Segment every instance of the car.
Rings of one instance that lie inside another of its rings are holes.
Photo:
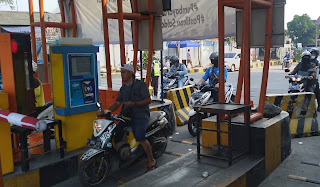
[[[235,70],[240,68],[240,60],[241,54],[237,52],[232,52],[228,53],[225,53],[225,66],[227,69],[227,70],[232,72],[235,71]],[[250,58],[250,66],[252,66],[252,61]]]
[[[225,53],[225,65],[227,69],[227,70],[232,72],[236,70],[237,69],[239,69],[240,65],[240,55],[242,54],[238,53],[234,52],[235,53]]]

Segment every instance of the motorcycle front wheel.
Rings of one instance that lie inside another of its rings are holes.
[[[152,142],[152,152],[154,159],[156,159],[162,156],[166,149],[167,145],[167,138],[165,137],[159,137],[155,138],[154,142]]]
[[[81,182],[86,186],[95,186],[101,184],[106,180],[108,175],[110,172],[110,162],[103,157],[95,157],[81,163],[79,171],[79,177]],[[100,166],[100,171],[99,169]]]

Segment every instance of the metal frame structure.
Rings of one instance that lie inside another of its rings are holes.
[[[36,63],[37,61],[36,44],[35,31],[35,27],[41,27],[41,39],[42,43],[43,61],[44,66],[45,84],[49,84],[48,62],[47,49],[46,45],[45,28],[50,27],[55,27],[63,29],[61,33],[62,37],[66,37],[66,30],[64,29],[71,28],[72,28],[72,33],[73,37],[76,37],[76,24],[75,9],[73,0],[70,0],[70,5],[72,16],[72,23],[65,23],[64,5],[62,0],[59,1],[59,5],[61,14],[61,22],[45,22],[44,19],[44,15],[43,0],[39,0],[40,18],[40,22],[34,22],[33,1],[34,0],[29,0],[29,13],[30,17],[31,37],[32,51],[33,59]],[[38,76],[38,72],[36,72],[36,76]]]
[[[258,109],[258,113],[250,116],[250,122],[253,122],[262,118],[263,116],[266,93],[267,83],[269,71],[270,51],[271,46],[272,26],[273,0],[218,0],[218,8],[219,42],[219,85],[224,85],[224,18],[224,8],[225,6],[244,10],[243,11],[242,40],[241,49],[241,58],[239,74],[236,95],[236,103],[240,103],[243,81],[244,83],[244,104],[250,105],[250,56],[251,34],[251,9],[267,9],[266,24],[265,47],[264,65],[263,70],[259,103]],[[219,102],[224,102],[225,93],[224,86],[220,86],[219,91]]]
[[[106,59],[107,81],[108,89],[112,89],[111,70],[110,55],[109,42],[108,19],[118,19],[119,29],[120,48],[121,64],[122,65],[126,64],[125,54],[124,31],[123,20],[133,20],[134,22],[133,45],[134,49],[134,53],[133,66],[136,72],[138,53],[138,32],[139,20],[149,20],[149,46],[148,50],[149,52],[148,59],[146,80],[146,84],[149,85],[151,75],[151,71],[153,46],[153,36],[154,26],[153,4],[152,0],[148,0],[148,13],[138,13],[138,7],[137,0],[132,0],[132,5],[133,13],[124,13],[122,6],[122,0],[117,0],[117,7],[118,13],[107,13],[107,0],[102,0],[102,13],[103,21],[104,37],[105,53]]]

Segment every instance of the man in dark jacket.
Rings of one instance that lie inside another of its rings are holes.
[[[149,161],[148,168],[147,172],[152,171],[156,166],[156,162],[152,154],[152,150],[150,144],[146,138],[146,131],[148,123],[149,117],[150,119],[149,105],[151,102],[151,100],[149,92],[148,87],[145,82],[135,79],[134,70],[132,66],[126,63],[121,69],[121,76],[124,83],[119,92],[116,102],[112,104],[109,108],[105,110],[105,114],[109,115],[116,110],[123,104],[123,106],[121,110],[121,114],[125,117],[129,118],[129,121],[131,121],[131,126],[136,140],[140,143],[147,155]],[[116,129],[115,143],[118,143],[122,138],[124,134],[123,129],[127,124],[123,123],[119,123]]]

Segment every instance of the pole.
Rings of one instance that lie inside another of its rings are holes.
[[[245,38],[243,38],[244,42],[244,47],[243,45],[244,51],[244,55],[243,53],[244,61],[244,104],[249,105],[250,105],[250,50],[251,38],[250,40],[251,34],[251,0],[244,0],[243,23],[244,22],[246,26],[245,29]]]
[[[119,35],[120,45],[121,64],[122,65],[126,64],[125,55],[125,49],[124,34],[123,15],[122,0],[117,0],[118,16]]]
[[[33,61],[37,63],[37,59],[36,44],[35,31],[35,27],[31,25],[34,21],[33,3],[33,0],[29,0],[29,9],[30,21],[31,35],[32,52],[32,55]],[[38,74],[39,71],[38,70],[35,74],[35,75],[38,79],[39,76],[39,72]]]
[[[147,71],[146,78],[146,84],[149,86],[151,76],[152,58],[153,48],[154,40],[153,42],[154,28],[154,22],[153,20],[154,16],[155,15],[151,14],[149,16],[149,47],[148,52],[149,50],[148,57]],[[149,13],[152,13],[153,11],[153,4],[152,0],[148,0],[148,9]]]
[[[260,96],[258,109],[258,113],[262,113],[261,114],[264,112],[264,108],[266,93],[268,77],[269,70],[270,52],[272,37],[272,21],[273,7],[269,7],[267,10],[266,22],[266,26],[265,45],[264,66],[263,71],[261,86]],[[273,3],[273,0],[270,0],[271,3]]]
[[[44,15],[43,0],[39,0],[40,18],[41,35],[42,43],[43,61],[44,67],[45,83],[49,83],[48,68],[48,63],[47,48],[46,43],[45,28]]]
[[[64,8],[63,0],[60,0],[59,3],[60,7],[61,21],[63,23],[65,23],[65,19]],[[66,36],[65,28],[61,28],[61,36],[64,37]]]
[[[107,13],[106,0],[102,0],[102,13],[103,21],[104,37],[105,55],[106,62],[107,80],[108,89],[112,89],[112,85],[111,70],[110,53],[109,38],[108,25],[108,21],[106,15]]]
[[[134,38],[133,38],[134,56],[133,62],[134,74],[136,71],[137,66],[138,50],[138,41],[139,35],[138,31],[139,32],[138,28],[139,24],[138,20],[135,20],[134,23]],[[134,13],[138,12],[137,1],[138,0],[133,0],[132,3],[133,7],[133,11]]]
[[[218,0],[218,23],[219,45],[219,102],[224,103],[225,101],[225,91],[224,66],[224,25],[224,7],[223,2],[222,0]]]
[[[141,77],[141,81],[143,81],[143,58],[142,57],[143,51],[140,51],[140,65]]]
[[[163,86],[163,52],[161,49],[160,53],[161,57],[161,103],[164,103],[164,99]]]

